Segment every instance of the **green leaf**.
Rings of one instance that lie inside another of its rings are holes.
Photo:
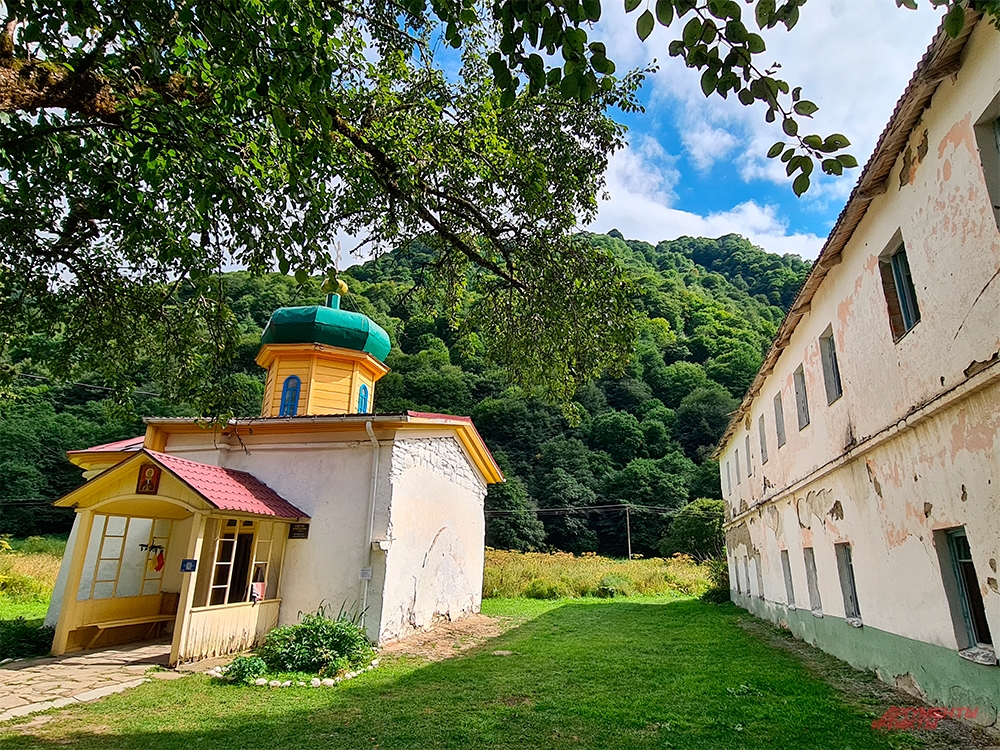
[[[738,93],[738,98],[741,103],[745,106],[749,106],[753,104],[755,100],[753,93],[747,88],[742,88]]]
[[[839,162],[843,167],[848,168],[854,168],[858,166],[857,159],[853,155],[847,154],[843,154],[836,157]]]
[[[766,45],[763,39],[760,35],[751,33],[747,37],[746,46],[749,51],[754,54],[758,54],[764,52],[766,49]]]
[[[786,135],[794,137],[798,132],[798,125],[795,120],[786,117],[783,121],[782,128]]]
[[[626,12],[629,13],[635,10],[640,4],[642,0],[625,0],[624,4]]]
[[[777,157],[781,153],[785,146],[784,142],[779,141],[772,145],[770,149],[768,150],[767,155],[768,158],[773,158]]]
[[[768,27],[775,12],[776,3],[775,0],[759,0],[755,10],[755,16],[758,27],[761,29]]]
[[[294,275],[296,282],[300,285],[304,285],[309,279],[309,272],[302,268],[296,270]]]
[[[598,21],[601,16],[601,0],[583,0],[583,9],[588,20],[594,22]]]
[[[824,159],[821,165],[824,172],[828,174],[842,175],[843,171],[843,166],[838,159]]]
[[[283,275],[287,275],[290,269],[290,260],[286,257],[280,257],[278,263],[279,272]]]
[[[655,11],[658,22],[664,26],[668,26],[672,23],[674,15],[673,4],[668,0],[656,0]]]
[[[797,197],[801,197],[809,188],[810,184],[810,177],[805,174],[800,174],[793,182],[793,191]]]
[[[944,24],[944,31],[952,38],[956,38],[964,28],[965,24],[965,9],[962,3],[958,0],[956,0],[949,10],[945,17]]]
[[[818,110],[818,106],[812,102],[807,100],[800,100],[794,104],[793,108],[796,113],[803,116],[810,116]]]
[[[711,70],[705,70],[701,78],[701,87],[703,92],[706,97],[710,96],[716,89],[718,82],[718,76]]]
[[[644,41],[650,36],[655,24],[655,20],[653,14],[647,9],[638,17],[636,25],[636,31],[640,40]]]
[[[843,134],[833,134],[824,139],[824,147],[830,150],[838,150],[846,147],[850,145],[850,141]]]
[[[700,19],[696,17],[690,20],[685,26],[683,33],[683,38],[684,42],[688,47],[692,47],[700,40],[702,32],[702,23]]]

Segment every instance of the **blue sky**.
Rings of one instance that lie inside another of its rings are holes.
[[[698,74],[664,53],[675,30],[659,28],[642,44],[633,32],[637,12],[626,16],[619,3],[605,2],[604,15],[590,36],[605,41],[620,70],[657,60],[661,70],[648,79],[641,96],[647,111],[618,118],[629,127],[629,147],[613,156],[607,176],[607,196],[595,221],[587,229],[604,232],[616,227],[627,237],[655,242],[683,235],[716,236],[730,232],[740,232],[769,251],[815,258],[861,171],[849,170],[843,179],[820,178],[803,198],[796,199],[780,165],[764,157],[770,144],[783,138],[779,126],[766,124],[762,108],[741,106],[735,99],[705,98],[700,90]],[[781,75],[821,107],[809,132],[843,133],[853,142],[850,150],[863,166],[940,21],[941,13],[924,0],[918,12],[897,8],[894,0],[812,0],[802,9],[801,20],[791,33],[775,29],[764,34],[772,60],[782,63]]]

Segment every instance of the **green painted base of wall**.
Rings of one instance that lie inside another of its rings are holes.
[[[970,707],[979,709],[975,722],[987,726],[996,725],[1000,703],[1000,667],[975,664],[959,656],[956,651],[882,631],[868,626],[856,628],[848,624],[844,619],[827,615],[816,617],[808,610],[789,610],[782,604],[740,595],[733,592],[733,602],[756,615],[791,631],[795,636],[848,663],[856,668],[873,671],[887,684],[896,685],[898,678],[911,692],[914,686],[929,702],[946,707]]]

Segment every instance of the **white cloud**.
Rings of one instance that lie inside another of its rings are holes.
[[[655,242],[684,235],[716,237],[731,233],[741,234],[770,252],[782,254],[793,253],[815,259],[824,240],[812,233],[789,233],[787,223],[782,220],[774,206],[763,206],[752,200],[747,200],[726,211],[701,215],[672,207],[675,197],[671,189],[679,175],[670,167],[662,168],[644,158],[640,150],[650,148],[648,142],[637,152],[628,147],[612,157],[607,176],[607,198],[601,201],[598,218],[587,228],[591,231],[606,232],[616,227],[625,237]]]

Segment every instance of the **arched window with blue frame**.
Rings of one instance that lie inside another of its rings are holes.
[[[280,405],[279,416],[295,416],[297,411],[301,382],[298,376],[293,375],[286,378],[283,385]]]
[[[358,413],[361,414],[367,413],[369,409],[369,390],[367,384],[362,384],[359,389],[358,404]]]

